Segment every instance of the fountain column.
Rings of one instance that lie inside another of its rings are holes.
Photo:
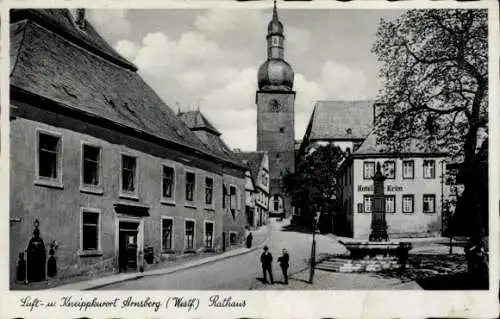
[[[379,242],[388,240],[387,227],[385,212],[385,205],[384,182],[386,178],[382,173],[380,163],[377,163],[376,170],[374,177],[372,178],[374,182],[374,194],[372,200],[372,207],[371,232],[369,238],[370,241],[374,241]]]

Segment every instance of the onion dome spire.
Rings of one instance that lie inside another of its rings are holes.
[[[285,38],[283,25],[279,19],[276,4],[276,0],[274,0],[273,13],[272,18],[268,25],[267,40],[267,61],[262,64],[258,72],[258,79],[259,89],[278,90],[284,90],[289,91],[293,89],[293,85],[294,73],[292,68],[284,59],[284,42]]]

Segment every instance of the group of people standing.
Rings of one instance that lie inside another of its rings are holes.
[[[264,251],[261,255],[261,261],[263,273],[263,282],[268,284],[267,277],[268,273],[271,284],[274,284],[272,269],[272,265],[273,257],[269,250],[267,246],[264,246]],[[289,259],[289,255],[286,249],[282,249],[282,255],[276,260],[280,265],[282,272],[285,285],[288,285],[288,277]]]
[[[270,249],[266,246],[263,247],[264,252],[261,255],[260,261],[261,261],[263,273],[263,282],[268,284],[267,278],[268,274],[271,284],[274,284],[274,280],[273,276],[272,267],[273,257],[269,250]],[[280,265],[282,271],[284,283],[286,285],[288,285],[288,277],[289,259],[289,255],[286,249],[282,249],[282,255],[276,260]],[[250,231],[246,238],[246,247],[251,249],[253,237]]]

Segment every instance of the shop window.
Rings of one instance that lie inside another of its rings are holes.
[[[185,250],[193,250],[194,248],[194,231],[195,223],[194,221],[186,220],[185,223]]]
[[[214,227],[214,223],[212,222],[205,222],[205,248],[212,248],[213,246],[213,239]]]
[[[212,205],[213,197],[213,180],[214,179],[206,177],[208,178],[205,178],[205,204],[208,205]]]
[[[174,181],[175,175],[174,170],[172,167],[166,166],[162,166],[162,198],[173,199]]]
[[[371,213],[372,211],[372,206],[373,196],[371,195],[364,195],[364,212],[367,213]]]
[[[101,148],[83,144],[82,149],[82,171],[83,185],[98,186],[100,182],[99,170],[100,164],[100,149]]]
[[[383,165],[383,169],[385,177],[388,179],[395,179],[396,173],[396,165],[395,161],[385,161]]]
[[[235,232],[230,232],[230,245],[234,245],[237,244],[237,233]]]
[[[413,213],[414,211],[414,195],[403,195],[402,197],[403,213]]]
[[[431,179],[435,178],[435,161],[433,160],[424,160],[423,165],[423,177],[427,179]]]
[[[194,200],[195,180],[195,174],[191,172],[187,172],[186,175],[186,192],[185,197],[186,201],[192,201]]]
[[[99,224],[100,214],[96,212],[84,211],[82,213],[82,247],[81,247],[83,251],[95,251],[99,249]]]
[[[135,193],[136,191],[136,158],[132,156],[122,155],[122,192]]]
[[[395,195],[386,195],[385,200],[385,212],[388,213],[395,213]]]
[[[414,177],[414,161],[412,160],[406,160],[404,161],[403,162],[403,179],[413,179]]]
[[[364,179],[372,179],[375,173],[375,163],[373,162],[364,162],[364,163],[363,173]]]
[[[423,198],[423,212],[426,213],[434,213],[435,211],[435,195],[424,195]]]
[[[172,246],[173,235],[172,237],[173,229],[173,219],[167,218],[162,218],[162,251],[165,252],[172,250],[173,244]]]

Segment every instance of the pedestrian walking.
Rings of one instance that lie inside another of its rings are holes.
[[[282,256],[277,259],[279,260],[277,260],[280,264],[284,280],[284,284],[287,285],[288,285],[288,273],[287,273],[289,266],[289,255],[286,249],[283,249],[282,252]]]
[[[271,284],[274,284],[274,281],[272,271],[272,263],[273,259],[272,254],[268,251],[268,247],[266,246],[265,245],[264,250],[264,251],[261,255],[261,261],[263,273],[263,282],[267,284],[267,273],[269,273],[270,280]]]
[[[251,232],[250,232],[247,237],[246,240],[246,244],[247,248],[251,248],[252,244],[253,236]]]

